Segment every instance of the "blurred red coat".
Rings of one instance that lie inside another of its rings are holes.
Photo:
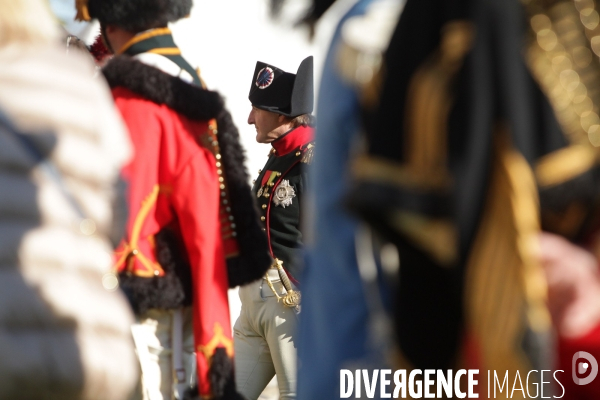
[[[208,128],[207,122],[192,120],[163,105],[152,102],[121,86],[112,90],[117,105],[129,130],[135,153],[133,161],[123,169],[123,176],[129,184],[128,197],[129,216],[127,224],[126,237],[117,250],[117,267],[120,272],[126,270],[140,277],[161,276],[164,272],[155,257],[154,236],[164,227],[168,226],[181,235],[191,268],[193,295],[193,316],[200,394],[210,394],[210,386],[207,377],[209,361],[216,347],[224,347],[229,356],[233,357],[233,350],[227,294],[228,282],[219,215],[220,194],[216,160],[211,151],[197,144],[195,137],[206,135]]]
[[[572,373],[573,365],[572,360],[575,354],[580,351],[584,351],[591,354],[596,360],[600,361],[600,324],[582,337],[571,339],[559,337],[558,369],[565,371],[559,375],[561,383],[564,387],[565,394],[563,400],[595,400],[600,399],[600,376],[598,376],[590,383],[586,385],[577,385],[572,378]],[[562,390],[561,388],[556,388],[555,396],[560,397]]]

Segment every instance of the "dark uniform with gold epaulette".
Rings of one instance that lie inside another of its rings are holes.
[[[300,198],[305,189],[307,180],[307,170],[301,166],[311,163],[314,149],[314,131],[312,127],[300,124],[271,142],[272,148],[267,162],[254,183],[253,190],[257,198],[261,213],[261,219],[268,237],[271,255],[276,260],[274,267],[280,261],[289,279],[296,284],[299,272],[297,253],[302,244],[302,234],[300,230]],[[291,74],[269,64],[257,62],[249,95],[249,99],[254,107],[286,116],[292,118],[313,112],[313,58],[308,56],[299,66],[297,74]]]
[[[241,314],[234,327],[235,367],[238,390],[248,398],[257,398],[273,376],[277,373],[281,400],[296,399],[296,345],[294,341],[300,308],[299,274],[300,270],[299,253],[303,243],[303,236],[301,228],[302,200],[307,187],[307,165],[311,162],[314,149],[313,128],[308,123],[313,106],[312,56],[302,62],[296,75],[287,73],[271,65],[258,62],[254,74],[249,97],[253,107],[289,117],[291,129],[271,142],[272,148],[267,162],[255,181],[252,189],[259,207],[259,215],[268,238],[269,250],[274,260],[273,265],[262,280],[240,288],[242,307]]]
[[[312,128],[301,126],[287,133],[272,143],[273,148],[270,153],[268,160],[255,182],[252,191],[257,197],[262,222],[269,238],[270,249],[273,257],[282,261],[285,271],[292,282],[296,283],[299,275],[298,260],[298,252],[303,240],[300,228],[300,212],[302,195],[306,189],[308,178],[308,172],[305,166],[311,162],[314,146]]]

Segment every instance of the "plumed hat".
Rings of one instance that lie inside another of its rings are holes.
[[[192,5],[192,0],[76,0],[77,14],[76,19],[81,20],[97,19],[103,24],[115,25],[123,29],[133,32],[140,32],[148,29],[165,26],[170,22],[174,22],[189,15]]]
[[[286,72],[274,66],[261,62],[257,62],[253,77],[249,95],[249,99],[253,106],[257,108],[291,117],[295,117],[304,114],[310,114],[313,110],[314,97],[313,82],[313,57],[311,56],[303,60],[298,69],[296,74]]]

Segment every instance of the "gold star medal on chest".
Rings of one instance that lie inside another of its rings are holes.
[[[273,201],[276,206],[280,206],[284,208],[292,204],[292,199],[296,196],[294,188],[290,185],[288,180],[282,180],[282,182],[275,188],[274,192]]]

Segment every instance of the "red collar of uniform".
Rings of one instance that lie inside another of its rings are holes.
[[[300,126],[284,134],[272,142],[270,143],[275,150],[277,156],[283,156],[291,152],[297,148],[314,140],[314,130],[312,127],[304,126]]]

